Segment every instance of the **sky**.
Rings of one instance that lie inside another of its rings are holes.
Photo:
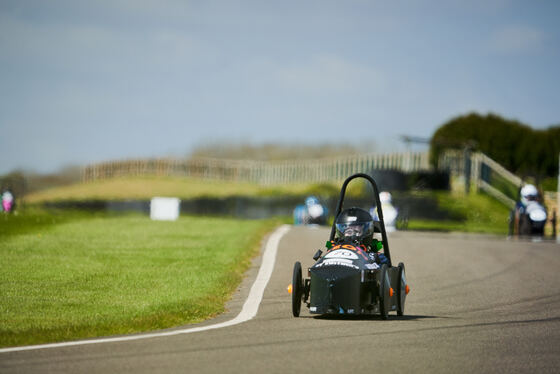
[[[400,135],[430,138],[437,128],[454,117],[474,111],[484,114],[490,112],[540,128],[560,124],[560,21],[560,1],[471,0],[383,1],[351,0],[340,1],[132,0],[0,0],[0,175],[16,169],[49,174],[69,165],[80,165],[111,160],[156,157],[184,157],[201,144],[245,143],[324,144],[344,143],[357,144],[367,152],[387,152],[406,149]]]

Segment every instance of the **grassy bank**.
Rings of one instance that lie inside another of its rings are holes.
[[[242,221],[218,218],[182,217],[177,222],[154,222],[141,215],[111,216],[72,212],[55,215],[34,211],[3,218],[0,234],[0,293],[2,297],[0,308],[0,346],[11,346],[144,331],[201,321],[222,312],[226,302],[239,283],[253,256],[258,250],[262,236],[275,225],[276,221]]]
[[[332,184],[299,184],[264,186],[254,183],[250,183],[204,180],[193,178],[165,177],[132,177],[130,178],[117,178],[87,183],[82,183],[44,190],[26,196],[26,202],[31,204],[49,201],[88,200],[148,200],[155,196],[171,196],[183,199],[190,199],[202,197],[213,197],[220,198],[234,196],[268,196],[291,195],[302,195],[313,194],[321,196],[329,196],[337,193],[339,186]]]
[[[448,231],[473,232],[506,235],[508,230],[508,225],[509,209],[502,204],[491,197],[482,193],[466,195],[462,194],[455,194],[441,191],[443,192],[425,192],[437,199],[438,207],[449,212],[450,219],[444,220],[426,220],[410,219],[408,229],[415,230]]]

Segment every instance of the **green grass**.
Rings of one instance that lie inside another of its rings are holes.
[[[558,191],[558,182],[559,178],[557,177],[547,177],[542,180],[542,184],[541,184],[543,191],[554,191],[554,192]]]
[[[223,218],[183,217],[174,222],[156,222],[139,215],[111,216],[73,212],[50,217],[47,213],[35,211],[3,218],[0,234],[0,293],[2,297],[0,308],[0,346],[24,345],[144,331],[198,322],[223,312],[225,303],[236,288],[260,245],[260,238],[278,222],[269,220],[265,221],[236,220]]]
[[[338,193],[339,186],[332,184],[296,184],[265,186],[253,183],[218,181],[176,177],[130,177],[128,178],[116,178],[88,183],[81,183],[44,190],[30,194],[25,199],[27,203],[37,203],[58,201],[95,200],[146,200],[156,196],[167,196],[178,197],[182,199],[189,199],[203,197],[213,197],[220,198],[234,196],[275,196],[315,194],[321,196],[327,196]]]
[[[463,194],[452,194],[445,192],[436,192],[429,195],[434,194],[437,199],[439,207],[450,212],[450,220],[426,220],[410,219],[408,229],[413,230],[456,231],[486,233],[503,235],[507,234],[508,225],[509,209],[502,204],[491,197],[482,193],[465,195]]]
[[[274,185],[266,186],[255,183],[220,181],[181,177],[147,177],[138,177],[116,178],[87,183],[80,183],[43,190],[29,194],[25,198],[25,202],[33,205],[38,203],[64,201],[105,200],[148,200],[155,196],[177,197],[184,200],[203,197],[212,198],[223,198],[235,196],[261,196],[265,197],[278,196],[300,196],[315,195],[323,198],[338,197],[341,183],[307,183]],[[362,196],[364,192],[363,184],[356,182],[349,185],[347,192],[348,196]]]

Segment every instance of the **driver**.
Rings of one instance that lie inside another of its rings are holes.
[[[536,187],[532,184],[525,184],[520,190],[520,199],[516,202],[514,210],[510,214],[510,233],[515,233],[519,234],[522,229],[523,222],[521,222],[522,216],[526,214],[530,217],[531,213],[540,218],[532,217],[529,219],[535,219],[543,225],[546,220],[546,210],[539,203],[539,193]]]
[[[519,223],[520,215],[524,214],[527,207],[532,201],[537,201],[538,197],[538,190],[534,185],[530,184],[525,184],[520,191],[520,200],[516,202],[514,210],[514,226],[517,233]]]
[[[538,191],[536,187],[534,185],[530,184],[526,184],[526,185],[522,187],[520,192],[521,198],[520,204],[521,203],[523,207],[527,207],[528,204],[532,201],[537,201],[538,199]]]
[[[337,218],[335,223],[337,235],[337,242],[351,243],[355,245],[360,246],[366,250],[371,260],[381,264],[388,263],[388,260],[384,254],[378,252],[382,247],[381,242],[373,238],[374,230],[374,225],[372,216],[366,211],[360,208],[353,207],[342,211]]]

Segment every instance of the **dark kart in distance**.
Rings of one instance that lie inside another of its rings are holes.
[[[380,314],[383,319],[388,319],[388,312],[395,312],[400,316],[404,314],[405,300],[409,290],[406,279],[404,263],[400,263],[396,266],[392,266],[391,257],[377,185],[371,176],[359,173],[351,176],[346,179],[342,186],[329,241],[327,241],[327,250],[324,254],[320,249],[314,256],[315,264],[308,269],[308,278],[302,278],[302,266],[299,261],[294,264],[292,282],[292,312],[295,317],[299,316],[302,302],[309,308],[309,312],[313,314],[332,315],[363,315]],[[381,265],[374,261],[364,247],[358,243],[345,241],[335,237],[336,231],[335,225],[336,219],[341,213],[347,186],[349,182],[357,178],[363,178],[370,182],[374,193],[374,200],[371,205],[377,206],[379,220],[373,222],[375,234],[380,235],[384,254],[387,259],[387,263]]]
[[[539,237],[545,237],[545,226],[549,220],[552,227],[552,237],[556,236],[555,228],[556,226],[556,213],[555,211],[550,219],[546,208],[543,203],[543,197],[541,192],[532,184],[526,184],[519,189],[518,198],[514,208],[510,213],[509,219],[508,236],[514,235],[524,237],[534,236]]]

